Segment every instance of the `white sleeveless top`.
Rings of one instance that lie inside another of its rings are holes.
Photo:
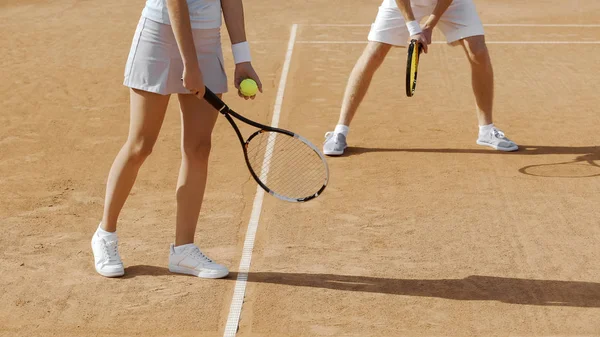
[[[218,28],[222,25],[221,8],[221,4],[220,0],[187,0],[189,10],[192,29],[211,29]],[[142,16],[151,20],[161,23],[170,25],[170,22],[167,7],[166,0],[147,0],[145,7],[142,12]]]

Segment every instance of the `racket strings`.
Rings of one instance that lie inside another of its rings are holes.
[[[278,194],[293,198],[301,198],[313,194],[319,189],[323,182],[316,174],[311,175],[306,172],[299,174],[290,170],[299,168],[304,163],[298,158],[302,156],[297,156],[294,160],[286,159],[284,160],[279,157],[262,164],[260,180],[267,184],[269,188]],[[314,187],[311,186],[310,182],[315,182]],[[302,191],[298,188],[303,187]]]
[[[269,170],[265,170],[266,166],[263,164],[261,178],[268,180],[270,186],[278,186],[283,193],[291,193],[298,185],[303,184],[316,183],[315,187],[305,186],[312,190],[320,188],[324,180],[322,173],[321,175],[322,167],[321,158],[302,142],[294,138],[283,135],[278,136],[280,141],[273,148],[274,152],[267,152],[268,164]],[[311,158],[313,164],[315,164],[314,170],[310,170]],[[294,169],[303,169],[306,171],[291,171]],[[285,156],[272,154],[282,154],[285,150]]]
[[[291,176],[287,176],[283,174],[279,174],[276,172],[284,170],[280,165],[274,168],[274,172],[277,173],[270,177],[269,184],[271,186],[281,186],[281,190],[283,194],[290,193],[290,196],[299,184],[306,184],[305,188],[314,194],[322,185],[325,179],[321,179],[321,175],[316,171],[307,171],[302,174],[296,174]],[[299,160],[288,163],[292,167],[297,167],[303,164]],[[309,183],[315,183],[311,187]]]
[[[322,184],[323,180],[320,179],[317,173],[311,175],[310,172],[303,174],[297,174],[291,175],[288,171],[288,174],[284,174],[286,169],[285,166],[292,167],[298,167],[302,164],[300,160],[296,160],[287,162],[280,160],[274,165],[270,167],[269,174],[266,174],[264,169],[261,178],[262,181],[268,181],[268,186],[280,194],[288,196],[294,196],[294,191],[299,184],[307,184],[311,182],[316,182],[316,183],[313,189],[310,185],[303,186],[312,192],[311,194],[318,190]]]
[[[253,171],[266,186],[275,193],[288,198],[299,199],[314,195],[324,184],[327,178],[327,174],[322,159],[314,150],[301,140],[287,135],[274,132],[263,132],[252,139],[248,144],[247,152],[250,165]]]

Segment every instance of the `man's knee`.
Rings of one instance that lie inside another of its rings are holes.
[[[466,38],[463,42],[464,47],[470,62],[474,64],[480,65],[484,65],[490,63],[490,59],[489,54],[485,40],[484,36],[480,35],[482,36],[477,36]]]
[[[384,60],[388,53],[391,48],[391,45],[373,41],[369,41],[368,44],[363,53],[362,58],[366,66],[376,68],[380,66]]]

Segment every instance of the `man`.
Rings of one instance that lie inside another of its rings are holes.
[[[505,137],[504,133],[493,125],[492,112],[494,90],[493,71],[485,40],[483,27],[472,0],[384,0],[368,36],[368,44],[352,71],[345,91],[338,123],[333,132],[326,132],[323,153],[330,156],[342,155],[347,146],[346,141],[350,124],[359,106],[367,91],[374,74],[381,64],[392,46],[406,46],[412,38],[421,42],[425,54],[431,41],[433,27],[438,27],[444,35],[448,43],[454,45],[459,44],[463,46],[471,66],[473,92],[476,98],[479,133],[476,143],[502,151],[515,151],[519,148],[514,142]],[[418,23],[427,16],[426,22],[422,26]]]

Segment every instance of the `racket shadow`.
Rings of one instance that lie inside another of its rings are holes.
[[[600,165],[595,161],[600,161],[600,153],[589,154],[576,157],[574,160],[570,161],[556,163],[544,164],[529,165],[519,169],[519,172],[527,175],[539,177],[568,178],[583,178],[600,177]]]
[[[600,283],[573,281],[568,281],[510,278],[474,275],[461,279],[398,279],[343,275],[269,272],[251,272],[248,276],[248,282],[329,289],[334,290],[423,297],[428,297],[470,301],[495,301],[512,304],[548,306],[561,306],[595,308],[600,308]],[[237,277],[237,273],[232,273],[231,277]]]

